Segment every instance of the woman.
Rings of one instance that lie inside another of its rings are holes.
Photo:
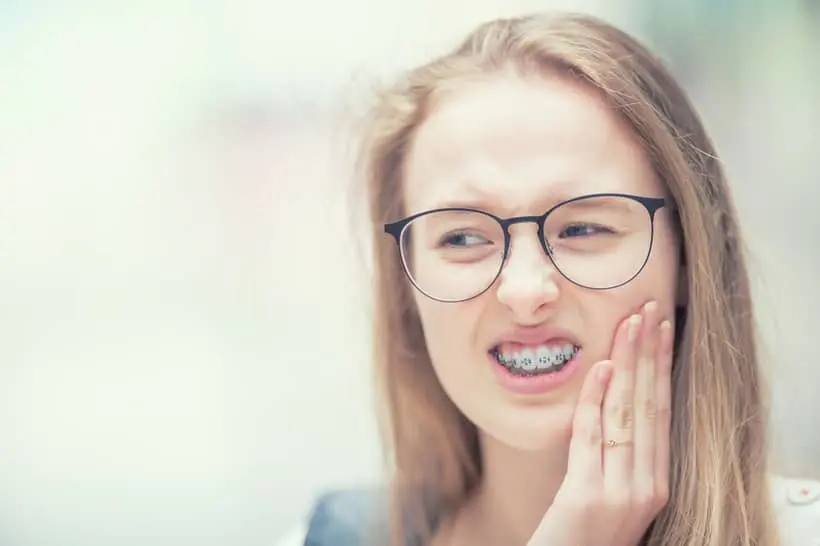
[[[386,492],[339,493],[323,498],[314,509],[305,545],[558,545],[771,546],[779,543],[767,474],[766,422],[749,285],[734,203],[714,148],[684,93],[656,58],[628,35],[590,16],[535,16],[493,21],[479,27],[453,52],[416,69],[381,97],[372,117],[364,150],[363,169],[374,232],[374,348],[392,476]]]

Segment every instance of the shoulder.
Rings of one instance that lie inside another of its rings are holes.
[[[780,476],[773,476],[771,480],[771,490],[773,497],[773,505],[776,512],[780,534],[783,546],[801,546],[809,544],[820,544],[820,481],[815,480]]]
[[[357,489],[327,492],[319,497],[312,508],[304,535],[304,546],[367,546],[374,543],[382,544],[383,540],[375,541],[377,534],[383,532],[387,521],[387,504],[385,491],[378,489]]]

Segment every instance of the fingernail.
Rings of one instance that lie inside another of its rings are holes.
[[[644,307],[644,311],[647,313],[652,313],[656,311],[657,307],[657,302],[653,301],[649,301]]]
[[[628,334],[628,341],[633,342],[637,337],[638,331],[642,320],[640,315],[634,315],[629,319]]]
[[[673,335],[671,331],[672,327],[670,320],[664,320],[660,326],[661,330],[661,337],[663,345],[663,352],[667,353],[671,352],[673,343],[672,337]]]

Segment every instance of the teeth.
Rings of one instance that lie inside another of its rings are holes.
[[[540,347],[537,352],[538,363],[537,366],[538,370],[544,370],[549,369],[553,365],[553,361],[552,352],[549,348],[544,347]]]
[[[527,371],[534,371],[537,367],[536,355],[534,351],[530,349],[525,349],[519,353],[517,358],[515,362],[520,363],[520,367]]]
[[[540,346],[536,348],[529,348],[509,353],[496,353],[497,360],[511,371],[526,375],[535,372],[556,371],[563,367],[564,363],[572,359],[578,351],[578,347],[568,344],[562,347],[556,347]]]

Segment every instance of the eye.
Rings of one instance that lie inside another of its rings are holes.
[[[590,224],[577,224],[566,227],[559,235],[559,238],[571,238],[586,237],[594,235],[613,233],[611,229],[602,226]]]
[[[442,238],[442,246],[461,247],[473,246],[491,243],[485,238],[476,234],[465,232],[456,232],[448,235]]]

